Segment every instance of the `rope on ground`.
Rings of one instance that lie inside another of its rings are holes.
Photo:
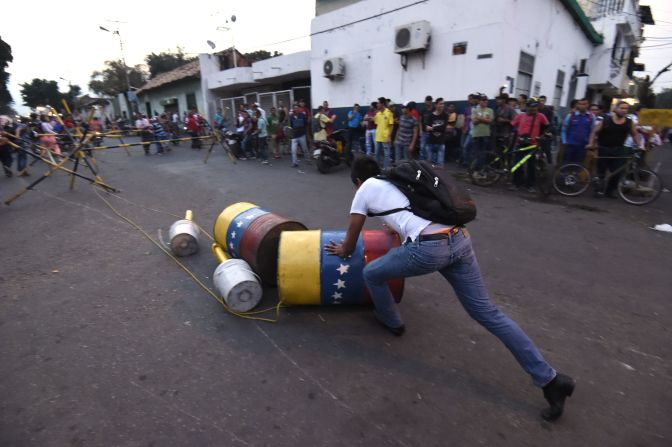
[[[257,311],[241,313],[235,311],[228,306],[225,301],[210,289],[205,284],[168,250],[164,246],[154,239],[141,227],[131,219],[121,214],[108,200],[104,198],[96,188],[93,188],[96,194],[110,209],[114,213],[121,219],[126,222],[141,233],[170,258],[185,272],[191,277],[193,281],[209,294],[213,298],[229,313],[238,317],[257,321],[261,321],[273,323],[277,323],[279,316],[279,308],[284,307],[280,301],[277,306],[266,309]],[[271,311],[276,310],[276,319],[253,316]]]

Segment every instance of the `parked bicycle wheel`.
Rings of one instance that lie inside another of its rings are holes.
[[[566,196],[577,196],[586,191],[590,184],[591,176],[588,170],[583,166],[579,164],[566,164],[562,166],[555,172],[553,180],[553,188],[559,193]]]
[[[495,153],[489,152],[481,155],[481,159],[480,162],[482,167],[477,170],[475,169],[479,160],[474,160],[469,171],[470,177],[473,183],[479,186],[490,186],[496,183],[501,177],[503,170],[503,161]]]
[[[619,181],[618,186],[618,193],[621,198],[628,203],[635,205],[644,205],[650,203],[658,198],[662,190],[662,182],[656,173],[647,169],[639,168],[635,168],[634,170],[626,171]]]
[[[535,167],[535,179],[537,186],[537,194],[540,199],[544,199],[548,197],[553,189],[551,176],[549,172],[548,163],[541,157],[537,159]]]

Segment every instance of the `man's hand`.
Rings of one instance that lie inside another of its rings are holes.
[[[328,244],[324,246],[325,249],[328,254],[338,256],[342,258],[346,258],[350,255],[346,251],[342,243],[337,243],[331,239]]]

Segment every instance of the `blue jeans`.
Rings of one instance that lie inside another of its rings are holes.
[[[375,148],[376,144],[375,139],[375,135],[376,129],[366,130],[365,139],[366,151],[366,155],[371,156],[375,155]]]
[[[424,131],[421,133],[420,146],[420,152],[419,159],[422,160],[429,160],[430,158],[428,154],[427,147],[427,140],[429,133]]]
[[[403,144],[395,143],[395,162],[397,165],[402,161],[410,157],[409,153],[410,145],[408,144]]]
[[[258,149],[259,155],[262,161],[264,161],[268,160],[267,147],[268,147],[267,142],[267,137],[258,137]]]
[[[574,163],[583,164],[584,160],[586,156],[587,150],[585,145],[574,145],[566,144],[565,147],[565,151],[564,155],[563,164]]]
[[[427,143],[426,146],[427,155],[430,157],[432,164],[443,167],[445,155],[445,144],[431,144]]]
[[[298,165],[298,159],[297,152],[299,145],[304,155],[304,162],[310,162],[312,155],[309,151],[307,143],[306,136],[302,134],[302,136],[291,139],[291,147],[292,165]]]
[[[471,145],[471,155],[474,160],[476,160],[475,170],[480,170],[484,163],[485,159],[485,155],[489,148],[490,137],[473,137]]]
[[[379,165],[381,165],[383,169],[388,169],[390,162],[390,158],[391,144],[388,142],[376,142],[375,151],[375,157]],[[383,160],[380,160],[382,156]]]
[[[465,167],[470,167],[472,160],[471,148],[472,140],[471,134],[467,131],[467,132],[463,133],[462,140],[462,158],[461,162]]]
[[[538,349],[521,328],[490,301],[469,236],[461,231],[447,239],[434,241],[408,241],[401,246],[390,250],[386,255],[371,262],[363,270],[364,279],[374,303],[376,317],[383,323],[390,327],[400,327],[403,322],[387,282],[392,279],[423,275],[438,271],[451,285],[459,301],[470,316],[500,340],[510,351],[524,370],[531,376],[536,386],[543,387],[555,377],[556,371],[546,362]]]

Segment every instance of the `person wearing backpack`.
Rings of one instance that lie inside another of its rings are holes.
[[[490,301],[473,249],[469,232],[462,225],[475,217],[475,206],[464,189],[444,171],[433,171],[426,161],[409,161],[390,171],[386,177],[380,177],[381,170],[377,162],[369,157],[357,157],[352,166],[351,179],[357,189],[350,210],[350,220],[345,239],[340,243],[332,241],[324,247],[328,254],[338,256],[346,260],[353,252],[367,216],[379,216],[388,228],[399,234],[403,242],[401,246],[390,250],[387,254],[367,264],[363,271],[363,276],[374,305],[374,315],[381,324],[396,336],[404,335],[405,326],[388,284],[390,280],[439,272],[451,285],[462,305],[470,316],[503,342],[537,386],[543,389],[543,394],[550,407],[542,412],[542,417],[549,421],[556,420],[562,415],[566,398],[572,394],[576,383],[571,377],[556,372],[546,361],[539,350],[521,328]],[[422,189],[437,190],[416,198],[413,193]],[[347,268],[342,279],[348,285]],[[449,202],[455,206],[448,210]],[[410,182],[411,188],[403,188]],[[433,194],[434,200],[426,200]]]

